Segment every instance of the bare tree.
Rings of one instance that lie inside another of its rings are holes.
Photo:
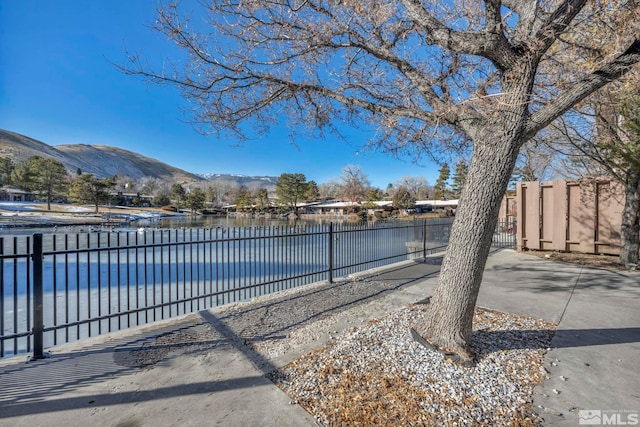
[[[117,175],[113,177],[115,184],[115,190],[121,192],[134,193],[139,191],[138,186],[136,179],[126,175]]]
[[[569,114],[559,117],[549,128],[555,139],[550,147],[563,153],[562,164],[566,169],[562,171],[575,177],[608,175],[622,184],[625,192],[625,198],[620,231],[621,239],[620,262],[633,267],[638,263],[640,243],[640,128],[638,116],[640,112],[640,72],[636,67],[619,81],[609,85],[572,109]],[[638,3],[615,0],[609,0],[612,6],[593,18],[594,23],[591,31],[582,33],[571,33],[566,36],[568,42],[581,47],[580,55],[563,55],[558,62],[577,64],[585,69],[593,69],[625,49],[627,40],[607,37],[610,29],[623,24],[630,34],[640,34],[640,20],[638,14]]]
[[[155,71],[134,54],[124,71],[155,83],[176,85],[193,107],[193,122],[204,132],[228,131],[242,138],[250,129],[265,133],[276,121],[286,120],[292,129],[335,130],[340,122],[377,129],[373,143],[385,151],[433,154],[472,143],[473,151],[449,246],[429,309],[428,322],[416,327],[417,334],[468,359],[474,309],[500,206],[521,146],[558,117],[598,89],[629,71],[640,59],[640,42],[625,21],[616,24],[597,41],[624,41],[625,47],[588,70],[570,63],[559,68],[549,66],[559,54],[587,49],[591,38],[585,38],[585,47],[563,41],[569,33],[589,33],[595,24],[592,17],[619,7],[637,13],[638,7],[634,1],[614,3],[580,0],[483,0],[445,2],[434,0],[365,0],[357,1],[277,0],[266,3],[214,0],[204,5],[208,26],[206,34],[198,31],[173,3],[159,8],[155,27],[186,53],[172,66]]]
[[[433,188],[424,177],[418,176],[405,176],[393,184],[392,188],[394,188],[394,193],[398,191],[402,186],[409,191],[415,200],[421,200],[428,199],[431,194],[433,194]]]
[[[555,164],[558,159],[558,152],[552,148],[553,142],[547,140],[541,141],[536,138],[526,142],[521,149],[516,164],[513,174],[514,180],[521,181],[539,181],[548,180],[554,173],[555,169]]]
[[[354,204],[362,202],[366,199],[370,187],[370,183],[366,175],[361,170],[359,166],[349,165],[342,169],[344,170],[340,178],[340,184],[342,197],[346,200]]]
[[[153,177],[144,176],[139,181],[139,188],[141,193],[147,195],[155,196],[159,191],[162,191],[163,183],[160,179]]]
[[[638,264],[640,245],[640,90],[638,86],[640,75],[633,73],[624,85],[614,84],[596,94],[591,101],[580,109],[576,109],[571,120],[563,119],[556,121],[553,126],[557,139],[553,148],[564,156],[563,163],[571,177],[599,176],[606,175],[622,183],[625,191],[625,204],[623,209],[620,234],[621,238],[620,262],[625,265],[634,266]]]
[[[340,198],[340,184],[335,178],[324,183],[319,186],[319,195],[321,199]]]

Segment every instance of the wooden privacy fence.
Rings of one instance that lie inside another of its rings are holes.
[[[620,251],[620,227],[625,198],[623,185],[609,178],[598,178],[573,181],[558,180],[545,182],[523,182],[517,184],[517,243],[518,249],[571,251],[575,252],[618,255]]]

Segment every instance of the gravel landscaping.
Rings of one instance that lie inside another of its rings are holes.
[[[291,397],[293,403],[298,403],[313,415],[321,425],[333,426],[352,425],[489,425],[509,426],[538,425],[541,421],[532,410],[533,388],[545,378],[543,359],[555,331],[555,325],[541,320],[477,308],[474,322],[474,342],[477,360],[473,367],[465,368],[452,362],[439,353],[425,348],[414,341],[409,331],[411,325],[422,320],[425,316],[424,305],[410,305],[384,318],[351,330],[336,338],[323,348],[300,357],[281,369],[270,374],[270,378]]]

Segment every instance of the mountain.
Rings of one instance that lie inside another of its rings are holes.
[[[259,188],[275,189],[276,182],[279,177],[271,176],[249,176],[238,174],[223,174],[207,173],[205,174],[200,174],[201,177],[209,181],[222,184],[227,183],[233,185],[235,184],[240,186],[244,186],[251,190]]]
[[[249,176],[237,174],[219,174],[211,173],[199,175],[188,172],[151,158],[123,149],[111,146],[80,144],[74,144],[53,146],[17,133],[0,129],[0,157],[10,157],[16,164],[36,155],[55,159],[63,163],[72,174],[79,169],[83,172],[90,173],[102,178],[118,175],[126,176],[136,179],[144,177],[154,177],[166,182],[177,182],[182,183],[207,181],[231,187],[244,186],[252,190],[260,188],[274,189],[278,177],[270,176]]]
[[[16,163],[23,161],[32,156],[37,155],[44,157],[53,158],[63,163],[70,172],[75,173],[79,168],[82,172],[94,174],[99,177],[110,177],[116,175],[122,175],[134,178],[153,177],[169,182],[195,182],[204,180],[200,176],[174,167],[159,161],[121,148],[99,145],[92,145],[80,144],[52,146],[20,134],[0,129],[0,157],[9,157]]]

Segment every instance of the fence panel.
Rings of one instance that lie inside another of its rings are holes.
[[[0,239],[0,357],[31,352],[34,340],[33,272],[42,267],[44,343],[46,347],[173,317],[286,289],[350,274],[444,249],[448,242],[452,219],[361,225],[318,225],[190,229],[135,230],[120,232],[96,232],[44,235],[42,259],[32,261],[33,239],[27,236]],[[34,269],[34,262],[41,263]]]
[[[31,264],[31,237],[16,237],[9,238],[0,238],[0,330],[1,334],[0,341],[0,358],[6,354],[16,354],[20,351],[30,352],[32,348],[31,332],[32,324],[32,305]]]
[[[495,248],[503,248],[516,249],[516,235],[517,224],[515,219],[500,219],[497,224],[496,229],[493,235],[492,242],[492,246]]]
[[[518,245],[520,249],[573,251],[580,252],[618,255],[620,250],[620,232],[621,216],[624,203],[624,193],[621,185],[617,182],[605,179],[585,179],[577,181],[526,182],[517,184],[518,219],[521,226],[518,231]]]

